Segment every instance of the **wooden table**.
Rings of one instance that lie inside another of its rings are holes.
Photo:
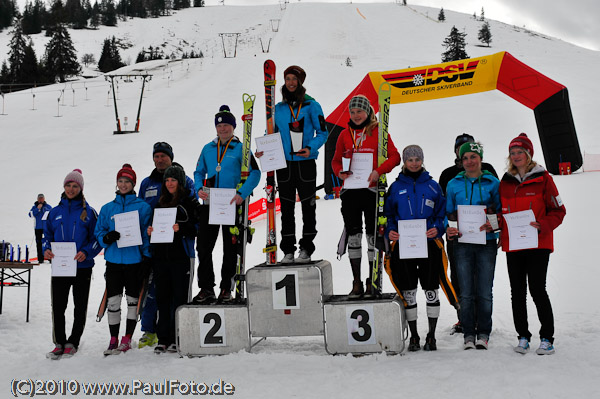
[[[39,265],[38,263],[7,262],[6,262],[0,262],[0,314],[2,314],[3,295],[4,287],[27,287],[27,301],[26,322],[29,322],[30,296],[30,287],[31,271],[33,267]]]

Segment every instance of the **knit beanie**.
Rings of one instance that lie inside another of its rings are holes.
[[[219,110],[219,111],[215,116],[215,126],[218,124],[222,123],[226,123],[232,125],[235,130],[236,126],[236,120],[234,115],[230,112],[230,108],[226,105],[222,105]]]
[[[172,165],[165,170],[164,175],[164,180],[165,182],[167,178],[173,178],[177,180],[179,185],[183,188],[185,188],[185,173],[182,167],[176,165]]]
[[[454,147],[454,151],[459,148],[459,147],[465,143],[470,142],[475,142],[475,141],[474,137],[468,134],[464,133],[456,137]]]
[[[298,79],[301,85],[302,84],[303,84],[305,80],[306,76],[306,72],[300,67],[295,65],[293,65],[284,70],[284,78],[289,74],[295,75]]]
[[[171,162],[174,158],[174,156],[173,151],[171,145],[165,142],[158,142],[154,144],[153,149],[153,155],[157,153],[163,153],[167,155],[171,160]]]
[[[402,159],[405,161],[411,157],[415,157],[421,160],[422,161],[424,161],[424,156],[423,151],[421,147],[417,145],[409,145],[403,149],[402,155]]]
[[[126,178],[130,180],[135,187],[136,183],[136,174],[132,168],[133,167],[129,164],[127,163],[123,165],[123,166],[119,171],[117,175],[117,181],[121,178]]]
[[[509,145],[509,150],[514,147],[520,147],[524,149],[524,150],[528,152],[530,157],[533,157],[534,152],[532,143],[528,137],[525,133],[521,133],[520,135],[511,140],[510,144]]]
[[[351,98],[350,102],[349,103],[349,110],[355,109],[359,109],[362,110],[367,113],[367,116],[370,112],[370,108],[371,109],[370,103],[367,97],[363,95],[359,94]]]
[[[462,159],[463,155],[468,152],[473,152],[479,155],[482,160],[483,158],[483,146],[479,143],[469,142],[465,142],[467,143],[462,144],[459,150],[459,158]]]
[[[80,187],[83,192],[84,184],[84,179],[82,175],[82,171],[79,169],[74,169],[73,171],[67,174],[65,178],[63,183],[63,187],[67,185],[69,182],[73,182],[77,183]]]

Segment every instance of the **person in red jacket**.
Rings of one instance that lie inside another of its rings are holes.
[[[541,341],[536,353],[542,355],[554,353],[554,320],[551,304],[546,289],[546,280],[550,253],[553,252],[553,230],[562,223],[566,211],[550,173],[531,159],[534,152],[532,143],[524,132],[510,142],[509,147],[508,168],[500,183],[502,215],[532,209],[536,220],[530,223],[538,232],[538,243],[537,248],[517,250],[511,250],[508,228],[504,226],[501,237],[502,249],[506,252],[512,299],[513,319],[520,343],[514,348],[517,353],[527,353],[530,347],[529,342],[532,335],[529,331],[527,316],[527,286],[529,282],[529,290],[536,307],[541,325],[540,334]]]
[[[347,128],[340,133],[336,146],[335,154],[332,160],[332,167],[334,174],[344,181],[344,187],[341,192],[341,208],[347,240],[348,251],[353,277],[353,288],[349,295],[352,298],[358,298],[365,294],[361,278],[362,230],[362,219],[364,215],[368,249],[368,260],[371,271],[374,257],[376,202],[376,192],[377,182],[381,174],[389,173],[395,167],[400,164],[400,156],[390,136],[388,136],[388,159],[378,168],[378,123],[373,109],[368,99],[362,95],[357,95],[352,98],[349,103],[350,120]],[[352,174],[349,167],[344,168],[342,158],[351,159],[355,162],[359,162],[359,157],[352,154],[361,154],[360,160],[372,158],[372,170],[365,179],[363,188],[346,188],[350,185],[346,181]],[[371,276],[366,281],[367,292],[365,296],[372,297]]]

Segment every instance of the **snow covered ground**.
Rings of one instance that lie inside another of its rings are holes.
[[[254,134],[264,132],[262,64],[269,57],[279,65],[278,86],[282,83],[281,71],[290,64],[299,64],[307,71],[306,88],[328,115],[368,72],[439,63],[442,43],[453,25],[467,33],[467,52],[472,58],[504,50],[567,87],[582,152],[600,153],[600,141],[594,116],[598,112],[600,84],[591,71],[600,64],[600,54],[557,40],[491,20],[492,48],[481,47],[476,39],[480,24],[468,15],[447,11],[445,24],[426,18],[438,10],[422,7],[399,7],[393,4],[288,4],[288,6],[212,7],[185,10],[167,18],[130,21],[96,31],[71,31],[79,56],[93,52],[98,60],[103,39],[114,35],[134,45],[120,54],[127,61],[134,60],[140,47],[165,43],[168,50],[178,46],[203,50],[205,59],[152,63],[142,67],[154,76],[147,87],[142,108],[140,134],[115,136],[114,110],[107,81],[101,77],[5,95],[0,106],[0,130],[2,183],[0,191],[0,238],[16,244],[34,246],[33,229],[27,214],[39,191],[52,206],[58,201],[64,176],[75,167],[83,170],[86,198],[97,210],[114,197],[115,175],[124,162],[132,163],[140,181],[152,171],[152,143],[165,140],[173,146],[176,161],[191,175],[202,146],[214,136],[213,117],[221,104],[229,104],[239,121],[242,110],[241,93],[256,94]],[[598,219],[594,211],[600,180],[599,173],[580,173],[554,177],[567,209],[567,217],[555,234],[555,253],[551,256],[548,285],[556,320],[556,356],[515,355],[516,334],[513,327],[505,255],[498,255],[494,293],[494,326],[488,351],[462,351],[462,336],[447,334],[455,319],[454,310],[442,299],[437,353],[416,352],[400,356],[331,357],[326,353],[322,337],[268,339],[248,353],[198,359],[154,355],[151,349],[135,350],[123,356],[102,357],[109,338],[106,321],[95,323],[95,313],[104,288],[104,259],[98,256],[91,289],[88,322],[79,352],[73,359],[55,362],[46,360],[43,354],[52,348],[48,263],[35,268],[32,274],[31,321],[25,324],[25,289],[6,288],[0,321],[0,397],[8,397],[12,379],[75,380],[82,382],[158,382],[168,379],[211,383],[221,379],[235,386],[235,398],[361,398],[371,396],[530,398],[594,397],[598,396],[600,314],[594,293],[600,274],[597,264],[595,228]],[[391,107],[390,132],[398,148],[417,142],[424,148],[426,167],[435,178],[453,161],[452,147],[455,136],[466,131],[485,144],[485,160],[503,172],[508,142],[522,131],[529,133],[535,148],[535,159],[544,163],[533,112],[497,91],[474,95]],[[319,200],[317,249],[313,257],[332,261],[334,294],[346,294],[352,286],[347,257],[338,263],[334,255],[341,227],[340,202]],[[119,111],[133,129],[140,89],[140,81],[119,84]],[[266,225],[257,221],[255,241],[248,249],[248,266],[264,262],[261,247]],[[224,59],[218,33],[240,32],[237,57]],[[531,302],[530,321],[536,347],[539,324]],[[421,336],[426,332],[425,306],[419,306]],[[39,57],[47,39],[39,35],[33,38]],[[7,49],[9,38],[7,31],[0,33],[0,48]],[[270,53],[261,53],[260,38],[265,44],[271,38]],[[278,33],[272,32],[270,19],[281,19]],[[255,191],[255,200],[264,194],[261,189]],[[389,293],[393,288],[386,280],[384,287]],[[349,56],[353,66],[345,66]]]

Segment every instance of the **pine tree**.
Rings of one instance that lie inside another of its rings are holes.
[[[3,84],[9,83],[9,74],[10,76],[9,68],[8,68],[6,60],[4,60],[0,69],[0,85]]]
[[[22,23],[23,33],[27,35],[41,33],[43,24],[43,18],[46,11],[44,3],[40,0],[36,0],[35,3],[27,2],[25,6],[22,18]]]
[[[90,17],[90,26],[95,29],[97,29],[100,24],[101,15],[100,10],[100,5],[99,7],[97,0],[91,10]]]
[[[465,47],[466,45],[465,38],[467,34],[459,32],[457,28],[453,26],[449,35],[449,36],[444,39],[443,45],[446,49],[446,51],[442,53],[442,62],[446,62],[469,58],[468,54],[466,52]]]
[[[122,61],[116,42],[116,39],[113,35],[112,39],[105,38],[102,51],[100,58],[98,62],[98,69],[104,73],[112,71],[120,68],[125,65]]]
[[[11,38],[9,45],[8,59],[9,71],[9,78],[12,83],[22,83],[27,81],[27,78],[24,73],[25,60],[25,56],[27,44],[27,37],[23,33],[20,19],[16,19],[14,25],[14,29],[10,32]]]
[[[481,27],[481,28],[478,33],[478,39],[483,43],[487,44],[488,47],[490,47],[490,43],[492,42],[492,36],[489,24],[486,20]]]
[[[64,7],[62,0],[54,0],[51,4],[50,9],[47,14],[45,23],[46,29],[45,36],[53,36],[53,28],[58,26],[66,22],[65,12]]]
[[[117,15],[115,5],[113,0],[103,0],[102,5],[103,11],[101,20],[103,25],[108,26],[117,26]]]
[[[193,0],[193,7],[204,7],[205,5],[205,1],[203,0]]]
[[[484,9],[482,6],[480,17],[480,21],[484,21],[485,19]]]
[[[57,77],[60,82],[65,82],[67,77],[79,74],[81,71],[81,67],[77,60],[76,51],[74,47],[70,36],[64,24],[60,24],[52,29],[53,33],[51,38],[46,46],[46,50],[44,60],[45,71],[48,77],[52,81],[56,81]]]
[[[0,0],[0,32],[5,28],[9,27],[13,24],[13,20],[18,14],[18,10],[16,4],[16,0]]]
[[[24,77],[24,82],[33,83],[33,86],[43,81],[42,75],[35,51],[31,39],[25,49],[24,60],[22,68],[22,72]],[[26,86],[30,87],[31,85]]]
[[[443,7],[440,10],[440,11],[438,15],[438,21],[443,22],[445,21],[445,15]]]

